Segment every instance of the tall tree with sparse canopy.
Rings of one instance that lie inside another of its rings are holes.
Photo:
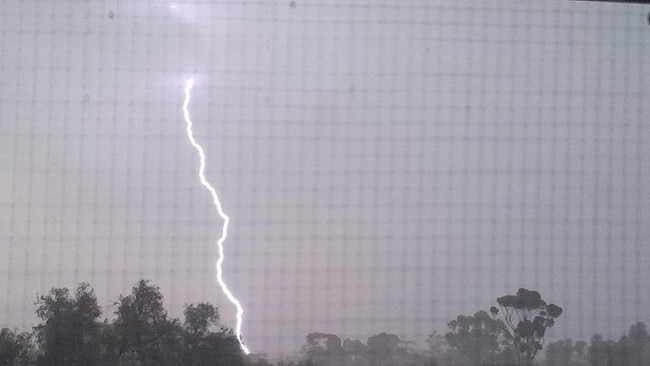
[[[496,299],[500,309],[493,306],[491,309],[491,313],[495,319],[499,318],[502,321],[511,341],[512,341],[519,365],[524,366],[530,366],[538,352],[542,347],[546,331],[554,325],[556,320],[562,313],[562,308],[554,304],[548,304],[543,300],[538,292],[520,288],[516,295],[507,295]]]

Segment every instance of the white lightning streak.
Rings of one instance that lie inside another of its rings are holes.
[[[224,260],[224,250],[223,243],[227,237],[229,221],[229,217],[224,212],[220,200],[216,191],[205,177],[205,156],[203,148],[197,142],[194,137],[192,128],[193,124],[190,118],[188,108],[191,96],[191,90],[194,84],[194,79],[190,78],[187,82],[184,90],[185,96],[183,107],[183,112],[186,125],[186,129],[188,137],[192,145],[198,151],[200,158],[199,178],[201,183],[212,195],[213,201],[219,215],[223,220],[223,227],[222,234],[217,243],[219,255],[216,265],[217,273],[217,280],[222,290],[230,301],[237,309],[236,335],[242,349],[245,354],[249,354],[249,350],[244,344],[242,340],[241,331],[242,319],[244,311],[240,303],[233,295],[224,281],[222,275],[222,264]]]

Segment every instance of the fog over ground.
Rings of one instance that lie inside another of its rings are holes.
[[[181,109],[184,83],[190,76],[196,79],[190,110],[197,140],[206,149],[208,178],[217,189],[231,221],[223,277],[245,308],[243,336],[250,349],[275,355],[297,351],[308,332],[321,331],[361,340],[383,331],[421,344],[434,329],[444,333],[448,320],[495,305],[495,299],[523,287],[538,290],[544,298],[565,308],[551,336],[586,339],[595,333],[616,338],[637,320],[648,322],[650,267],[650,78],[650,31],[647,6],[558,1],[299,1],[8,1],[0,12],[0,325],[25,329],[35,323],[35,294],[85,281],[93,285],[108,317],[113,303],[142,277],[160,285],[171,313],[179,317],[185,304],[208,300],[220,308],[223,324],[234,327],[234,310],[215,281],[216,243],[222,224],[197,176],[198,157],[187,138]]]

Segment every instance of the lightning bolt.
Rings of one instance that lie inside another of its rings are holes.
[[[198,151],[200,159],[199,178],[201,183],[211,194],[215,206],[219,215],[223,221],[222,236],[218,239],[217,244],[219,255],[216,265],[217,275],[217,281],[224,293],[237,310],[236,317],[236,335],[242,350],[245,354],[249,354],[249,350],[244,344],[242,340],[241,331],[242,320],[244,311],[240,303],[227,286],[223,279],[222,266],[224,259],[224,248],[223,243],[227,237],[229,221],[229,217],[224,213],[221,202],[217,193],[213,186],[209,183],[205,177],[205,154],[203,148],[195,140],[192,128],[193,123],[190,117],[188,108],[191,97],[191,91],[194,84],[194,78],[190,78],[186,83],[184,91],[185,97],[182,109],[186,125],[186,129],[188,137],[193,147]]]

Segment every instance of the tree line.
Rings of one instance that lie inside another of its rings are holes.
[[[633,366],[650,365],[650,336],[644,323],[636,323],[618,341],[606,340],[600,335],[593,336],[589,343],[564,339],[544,345],[544,339],[562,313],[561,307],[543,300],[538,292],[521,288],[516,294],[499,297],[488,311],[480,310],[472,315],[459,315],[448,323],[448,331],[444,334],[433,333],[427,338],[428,349],[422,349],[394,334],[382,333],[369,337],[366,341],[343,339],[334,334],[315,332],[307,335],[298,356],[273,363],[260,354],[244,355],[231,329],[220,325],[218,309],[209,303],[191,304],[185,307],[182,320],[171,317],[164,308],[161,289],[145,280],[139,280],[129,295],[118,297],[113,320],[100,320],[102,313],[93,290],[87,283],[82,283],[72,292],[66,288],[53,288],[48,294],[39,296],[36,305],[36,315],[41,322],[27,333],[5,328],[0,331],[0,365],[23,366],[92,366],[170,366],[174,365],[255,366],[529,366]]]
[[[87,283],[80,284],[72,294],[67,288],[54,288],[46,295],[38,296],[36,314],[41,321],[31,332],[19,333],[3,328],[0,334],[0,365],[94,366],[115,365],[123,366],[172,365],[214,365],[233,366],[244,365],[244,359],[237,340],[230,329],[218,326],[219,315],[216,307],[206,303],[185,306],[183,321],[170,317],[163,306],[163,297],[159,288],[141,279],[133,288],[131,294],[120,297],[116,303],[115,320],[98,320],[102,314],[93,290]]]

